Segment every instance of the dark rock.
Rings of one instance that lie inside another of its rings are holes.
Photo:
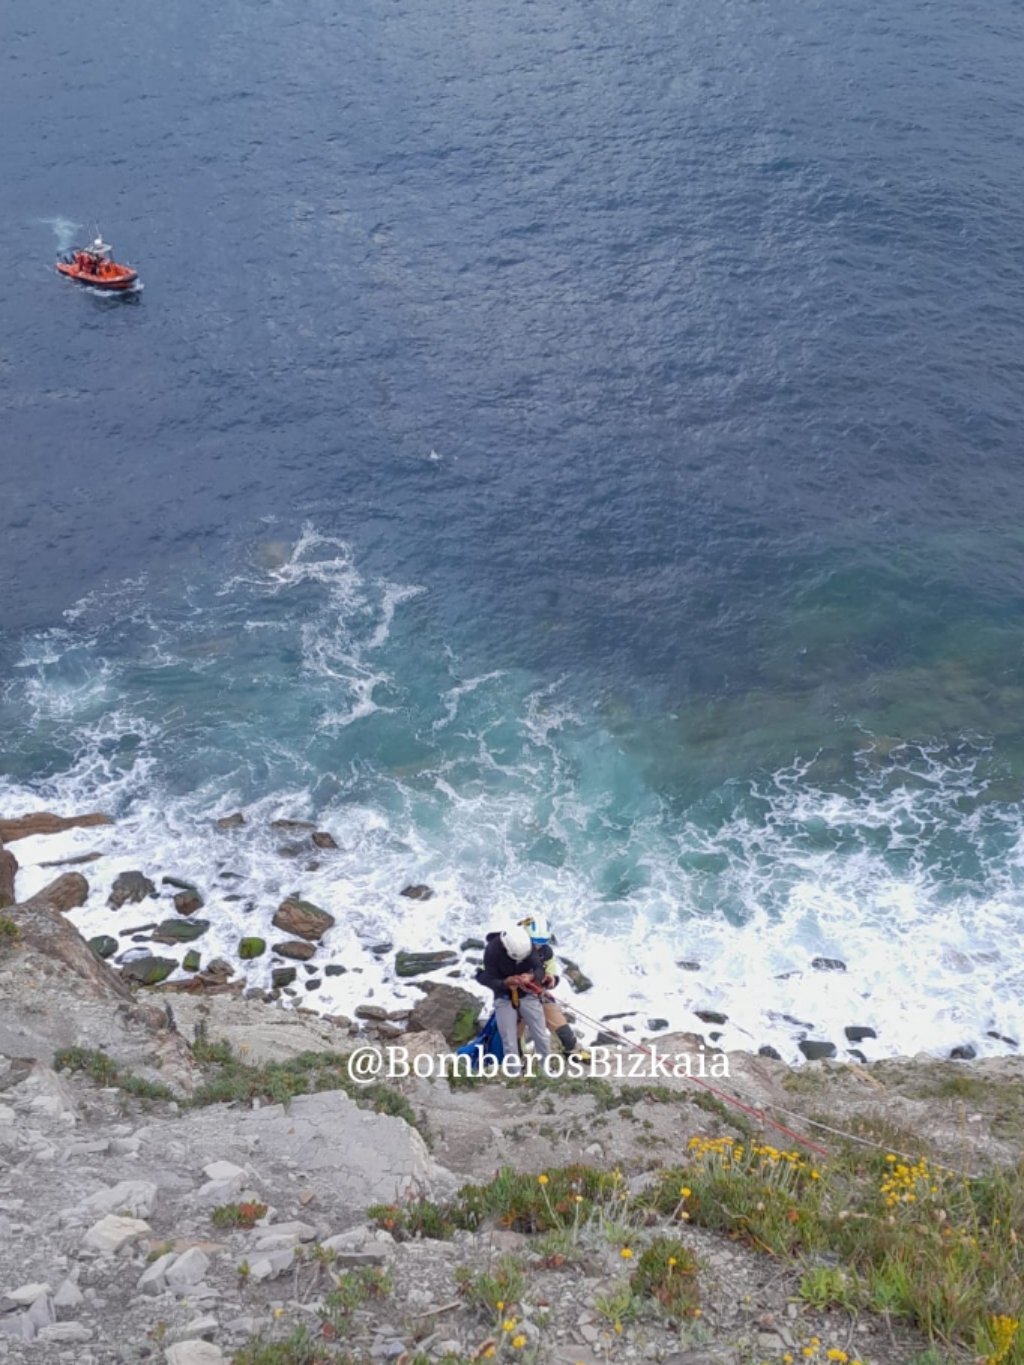
[[[977,1055],[975,1048],[972,1045],[968,1044],[954,1047],[949,1054],[950,1059],[955,1060],[974,1060]]]
[[[316,949],[316,944],[303,940],[288,940],[273,944],[271,951],[282,957],[305,962],[314,956]]]
[[[84,865],[100,859],[103,855],[99,852],[90,852],[61,859],[41,862],[37,865],[45,868]]]
[[[783,1021],[793,1026],[803,1028],[814,1028],[813,1023],[801,1020],[793,1016],[784,1013],[780,1014],[769,1010],[769,1018]]]
[[[339,847],[335,839],[329,832],[323,831],[315,831],[312,836],[312,842],[317,848],[329,850],[336,849]]]
[[[617,1020],[626,1018],[633,1019],[638,1011],[626,1011],[624,1012],[613,1013],[600,1016],[601,1022],[613,1022]]]
[[[701,970],[701,964],[697,962],[688,960],[679,960],[674,964],[681,969],[687,971],[695,972]]]
[[[761,1045],[758,1050],[758,1056],[764,1057],[779,1061],[783,1060],[781,1055],[775,1048],[770,1045]]]
[[[107,902],[109,907],[116,910],[129,903],[138,903],[147,898],[155,898],[157,894],[156,885],[139,871],[123,872],[116,878]]]
[[[274,987],[279,989],[290,985],[295,982],[297,975],[297,969],[294,967],[281,967],[272,969],[271,976],[272,983]]]
[[[874,1028],[858,1026],[847,1026],[844,1031],[846,1037],[849,1042],[856,1043],[866,1040],[877,1038],[877,1034]]]
[[[835,1058],[837,1049],[833,1043],[821,1040],[801,1040],[798,1044],[799,1049],[808,1060],[817,1060]]]
[[[728,1022],[728,1016],[720,1012],[706,1009],[694,1011],[695,1015],[703,1022],[710,1024],[723,1025]]]
[[[243,879],[242,874],[231,870],[222,870],[217,873],[218,880],[232,882],[236,882]]]
[[[865,1054],[858,1049],[847,1049],[847,1055],[856,1061],[862,1063],[867,1063],[867,1058]]]
[[[254,937],[245,937],[240,940],[238,947],[238,955],[241,960],[253,960],[263,955],[266,951],[266,942],[263,938],[252,936]]]
[[[44,834],[57,833],[73,828],[104,826],[110,825],[114,822],[106,815],[97,813],[68,817],[61,817],[48,812],[40,812],[9,820],[0,819],[0,844],[8,844],[21,838]]]
[[[244,815],[240,812],[236,812],[227,816],[217,819],[214,826],[219,830],[230,830],[244,826],[246,823]]]
[[[15,880],[19,865],[15,857],[11,852],[0,845],[0,911],[15,904]]]
[[[146,956],[126,963],[121,968],[122,975],[129,980],[143,986],[151,986],[163,981],[178,967],[177,960],[150,956]]]
[[[416,952],[398,951],[395,960],[395,972],[400,977],[410,977],[441,969],[457,962],[457,954],[452,950],[441,950],[434,952]]]
[[[356,1018],[367,1021],[378,1022],[386,1021],[388,1013],[383,1007],[363,1004],[357,1007],[354,1012]]]
[[[621,1044],[621,1038],[605,1031],[599,1031],[595,1040],[595,1045],[602,1046],[615,1046]]]
[[[154,937],[150,934],[140,933],[132,936],[132,942],[137,943],[151,942]]]
[[[176,911],[179,915],[189,916],[195,913],[205,905],[201,896],[196,891],[179,891],[173,898]]]
[[[185,971],[191,972],[195,972],[199,970],[201,962],[201,958],[200,953],[196,950],[189,950],[185,955],[182,961],[182,966]]]
[[[387,941],[371,946],[369,950],[371,954],[379,957],[384,956],[391,952],[393,948],[393,942]]]
[[[1003,1042],[1009,1046],[1015,1048],[1019,1047],[1018,1041],[994,1031],[987,1031],[986,1036],[994,1040]]]
[[[193,941],[207,932],[210,926],[210,921],[201,919],[168,919],[161,923],[152,937],[154,942],[173,944]]]
[[[575,962],[563,957],[562,962],[565,977],[579,994],[592,989],[593,982],[583,973]]]
[[[157,928],[157,922],[151,922],[144,924],[130,927],[118,931],[120,937],[150,932]]]
[[[274,926],[296,937],[317,941],[335,924],[335,919],[330,914],[309,902],[295,898],[289,898],[282,902],[275,914],[272,922]]]
[[[306,990],[311,992],[320,988],[323,983],[320,978],[307,980],[304,984]]]
[[[325,966],[325,975],[331,977],[346,974],[347,970],[342,964],[330,963]]]
[[[661,1018],[653,1018],[647,1020],[647,1029],[651,1032],[663,1031],[669,1027],[669,1021]]]
[[[315,831],[316,827],[315,823],[310,821],[289,819],[284,818],[271,821],[271,828],[277,830],[293,833],[299,833]]]
[[[477,1020],[482,1007],[479,999],[468,991],[443,983],[431,983],[434,988],[415,1004],[408,1019],[409,1032],[430,1031],[441,1032],[450,1046],[457,1047],[469,1041],[477,1032]]]
[[[235,974],[235,968],[231,963],[221,958],[215,958],[206,969],[204,974],[209,977],[214,978],[221,978],[226,980]]]
[[[311,964],[307,962],[303,962],[303,969],[309,976],[321,970],[320,964]]]
[[[434,893],[430,887],[424,884],[413,884],[405,886],[400,893],[401,896],[411,899],[425,901],[433,897]]]
[[[166,885],[184,891],[190,891],[198,894],[198,887],[194,884],[183,879],[168,875],[164,875],[161,879],[161,885]]]
[[[483,950],[485,946],[484,941],[477,938],[467,938],[462,941],[459,946],[460,951],[479,950]]]
[[[834,971],[845,972],[847,969],[846,963],[841,960],[832,958],[820,957],[815,957],[811,963],[813,969],[821,971]]]
[[[117,940],[108,935],[99,935],[88,940],[89,946],[99,959],[106,959],[112,956],[117,951],[118,945]]]

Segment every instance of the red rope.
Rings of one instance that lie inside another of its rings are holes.
[[[799,1144],[825,1158],[829,1157],[828,1150],[768,1116],[763,1110],[759,1110],[729,1095],[697,1077],[684,1073],[686,1079],[701,1087],[723,1102],[755,1118],[761,1123],[769,1125]],[[623,1036],[599,1021],[588,1019],[591,1024],[600,1028],[618,1041],[651,1057],[657,1062],[664,1062],[652,1050]],[[575,1006],[566,1002],[556,1001],[563,1007],[587,1019],[586,1015]]]

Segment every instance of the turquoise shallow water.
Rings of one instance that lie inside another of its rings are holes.
[[[183,3],[146,22],[117,0],[70,46],[57,20],[15,0],[0,19],[7,165],[0,202],[17,267],[0,281],[4,533],[0,540],[0,791],[4,808],[104,806],[120,819],[82,923],[104,924],[103,898],[117,866],[183,871],[212,886],[228,862],[242,861],[254,910],[214,898],[220,949],[296,883],[340,913],[331,952],[354,966],[381,936],[423,947],[483,928],[520,906],[544,907],[598,983],[600,1004],[692,1025],[694,1007],[726,1008],[731,1045],[770,1042],[792,1056],[801,1030],[842,1041],[844,1024],[874,1024],[880,1053],[1019,1039],[1023,496],[1018,466],[1023,227],[1018,185],[1024,16],[976,4],[712,5],[417,7]],[[48,276],[51,254],[96,222],[143,274],[143,294],[113,305]],[[307,873],[264,828],[272,815],[311,815],[339,834],[340,856]],[[311,995],[320,1008],[351,1004],[345,991],[401,989],[369,961],[360,980]],[[254,815],[238,848],[210,842],[209,816],[241,805]],[[396,896],[408,879],[437,886],[429,911]],[[841,983],[809,968],[819,954],[849,961]]]

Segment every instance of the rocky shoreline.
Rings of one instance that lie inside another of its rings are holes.
[[[401,1034],[411,1053],[444,1054],[459,1021],[460,987],[436,981],[406,1018],[331,1019],[242,990],[212,963],[195,972],[186,991],[141,985],[96,954],[67,916],[88,892],[82,872],[64,871],[28,901],[15,901],[15,865],[0,931],[0,1359],[101,1365],[163,1359],[171,1364],[318,1365],[322,1359],[426,1365],[496,1358],[569,1365],[645,1361],[690,1365],[783,1365],[787,1357],[825,1360],[826,1348],[870,1365],[899,1365],[923,1355],[927,1343],[910,1327],[816,1305],[803,1290],[804,1265],[775,1262],[744,1242],[701,1227],[597,1209],[564,1248],[496,1217],[449,1235],[407,1237],[366,1213],[370,1205],[449,1200],[465,1181],[491,1182],[506,1165],[538,1182],[567,1169],[619,1172],[632,1201],[693,1144],[754,1141],[749,1112],[763,1113],[762,1141],[777,1137],[773,1119],[827,1145],[856,1130],[867,1152],[902,1141],[972,1173],[1017,1161],[1024,1136],[1024,1060],[1014,1058],[959,1062],[920,1058],[863,1065],[824,1060],[795,1069],[757,1053],[733,1053],[725,1094],[748,1106],[743,1112],[674,1076],[639,1085],[626,1080],[458,1086],[411,1076],[364,1095],[346,1084],[339,1065],[356,1045]],[[697,1317],[644,1309],[627,1260],[652,1253],[669,1232],[695,1260]],[[480,1274],[499,1284],[515,1262],[515,1329],[481,1307]],[[344,1327],[344,1353],[328,1355],[280,1345],[309,1329],[324,1353]],[[320,922],[299,904],[286,931],[303,943]],[[678,1033],[658,1038],[665,1051],[694,1053],[697,1037]],[[373,1270],[387,1278],[378,1282],[350,1277]],[[167,896],[191,892],[170,882]]]
[[[408,948],[385,939],[362,943],[356,954],[338,950],[338,919],[304,893],[301,873],[316,873],[338,845],[333,833],[305,819],[274,819],[259,830],[277,842],[276,854],[295,869],[297,888],[261,913],[270,919],[270,932],[249,932],[242,923],[231,935],[224,927],[257,910],[257,897],[231,863],[231,845],[220,850],[208,886],[165,869],[130,869],[102,878],[103,854],[95,850],[36,862],[33,871],[84,867],[106,888],[105,907],[113,921],[88,939],[94,954],[113,965],[133,984],[180,993],[236,992],[295,1008],[311,1008],[384,1039],[400,1036],[404,1029],[440,1026],[451,1042],[461,1043],[472,1034],[471,1015],[486,1006],[487,995],[473,981],[483,944],[479,938],[466,937],[429,950]],[[877,1033],[871,1024],[851,1019],[833,1036],[812,1019],[784,1013],[773,1017],[791,1033],[799,1059],[840,1059],[866,1063]],[[0,822],[0,907],[14,903],[18,861],[10,846],[20,840],[113,824],[101,812],[66,817],[39,812]],[[775,1045],[731,1029],[729,1014],[701,1002],[697,983],[686,1029],[712,1047],[742,1048],[774,1060],[784,1060]],[[605,1013],[578,1030],[590,1044],[668,1034],[671,1022],[644,1010]],[[971,1060],[996,1044],[1008,1054],[1019,1051],[1019,1041],[993,1027],[980,1039],[965,1038],[946,1053],[953,1060]],[[559,945],[564,997],[590,992],[593,982],[562,949],[571,945]],[[210,821],[212,835],[230,840],[251,829],[244,812],[239,811]],[[817,956],[802,969],[814,976],[845,975],[848,965],[839,959]],[[431,901],[435,894],[428,884],[410,883],[395,894],[411,906]],[[409,999],[382,1006],[370,981],[360,987],[368,962],[390,993]],[[676,967],[699,984],[701,963],[681,958]],[[341,1011],[327,1002],[345,977],[346,1007]],[[204,950],[213,930],[219,930],[220,952]],[[410,991],[433,995],[430,1009]],[[84,905],[84,895],[69,910]]]

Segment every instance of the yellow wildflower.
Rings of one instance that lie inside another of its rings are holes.
[[[511,1344],[514,1349],[520,1349],[525,1346],[527,1339],[525,1335],[520,1333],[512,1338]]]
[[[505,1333],[509,1333],[513,1332],[517,1324],[515,1319],[505,1319],[502,1324],[502,1329]]]
[[[691,1196],[692,1191],[688,1186],[684,1186],[680,1188],[680,1196],[685,1199]]]
[[[549,1177],[545,1174],[540,1174],[537,1178],[539,1184],[543,1186],[549,1183]]]
[[[627,1247],[623,1247],[620,1251],[620,1257],[627,1260],[633,1258],[633,1252],[631,1248]]]

